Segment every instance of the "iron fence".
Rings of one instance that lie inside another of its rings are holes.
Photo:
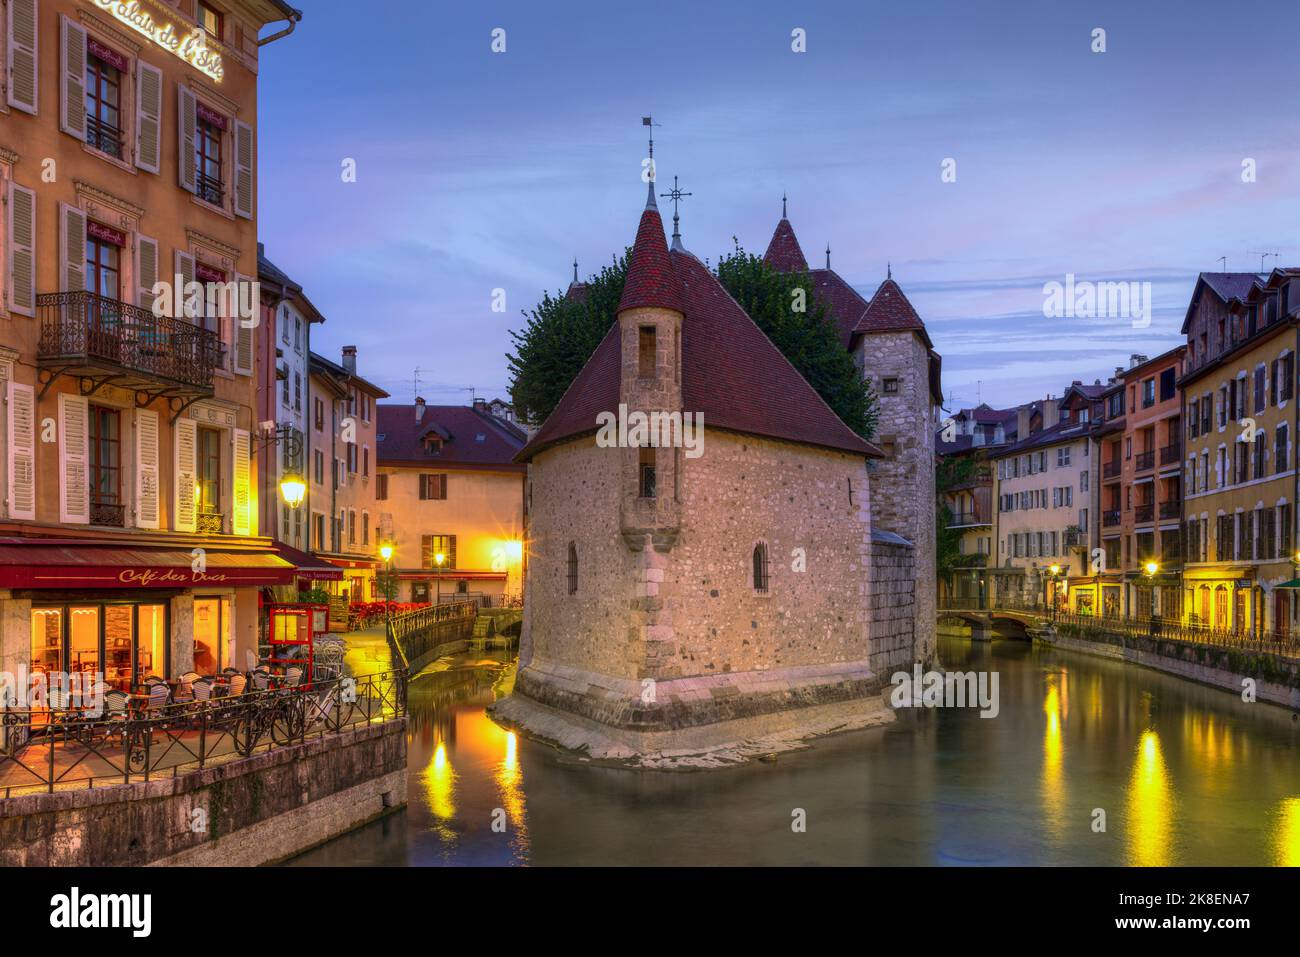
[[[202,702],[181,702],[154,709],[98,714],[11,709],[3,712],[3,740],[0,744],[0,798],[36,792],[130,784],[181,775],[263,752],[292,746],[349,728],[394,720],[406,716],[406,671],[398,669],[359,677],[342,676],[301,686],[255,691]]]
[[[432,605],[387,619],[386,630],[390,646],[403,668],[431,652],[442,644],[471,637],[474,622],[478,613],[478,601],[468,600]]]

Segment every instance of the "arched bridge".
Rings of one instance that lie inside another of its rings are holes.
[[[948,599],[941,598],[938,603],[937,619],[958,620],[970,626],[970,638],[975,641],[987,641],[995,638],[1008,638],[1031,641],[1051,630],[1051,614],[1041,609],[1010,607],[989,608],[974,600]]]

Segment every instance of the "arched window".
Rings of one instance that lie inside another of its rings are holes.
[[[567,587],[569,596],[577,593],[578,585],[578,557],[575,543],[570,542],[568,546],[567,571]]]
[[[756,593],[761,594],[767,594],[769,590],[770,571],[768,557],[768,549],[766,543],[761,542],[755,545],[752,555],[752,568],[753,586]]]

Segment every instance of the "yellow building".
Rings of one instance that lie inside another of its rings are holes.
[[[1258,634],[1291,629],[1295,613],[1290,590],[1275,587],[1294,578],[1296,383],[1296,353],[1300,346],[1300,270],[1277,270],[1267,279],[1250,274],[1203,274],[1199,277],[1183,329],[1188,341],[1188,370],[1181,380],[1186,438],[1184,523],[1187,553],[1184,569],[1184,618],[1217,629]]]
[[[431,406],[418,399],[414,405],[382,405],[378,407],[378,504],[381,516],[381,535],[393,546],[392,567],[400,583],[397,598],[403,601],[432,601],[471,597],[492,605],[521,598],[524,569],[524,495],[526,466],[512,461],[527,439],[525,433],[511,422],[492,413],[481,399],[472,406]]]

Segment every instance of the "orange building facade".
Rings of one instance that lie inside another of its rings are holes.
[[[257,80],[260,30],[277,20],[293,24],[299,15],[279,0],[139,1],[146,21],[105,0],[8,0],[0,54],[9,82],[0,106],[0,243],[4,250],[0,304],[0,463],[0,667],[102,673],[109,687],[131,688],[146,676],[217,670],[257,648],[259,589],[292,581],[293,569],[259,533],[255,458],[257,345]]]

